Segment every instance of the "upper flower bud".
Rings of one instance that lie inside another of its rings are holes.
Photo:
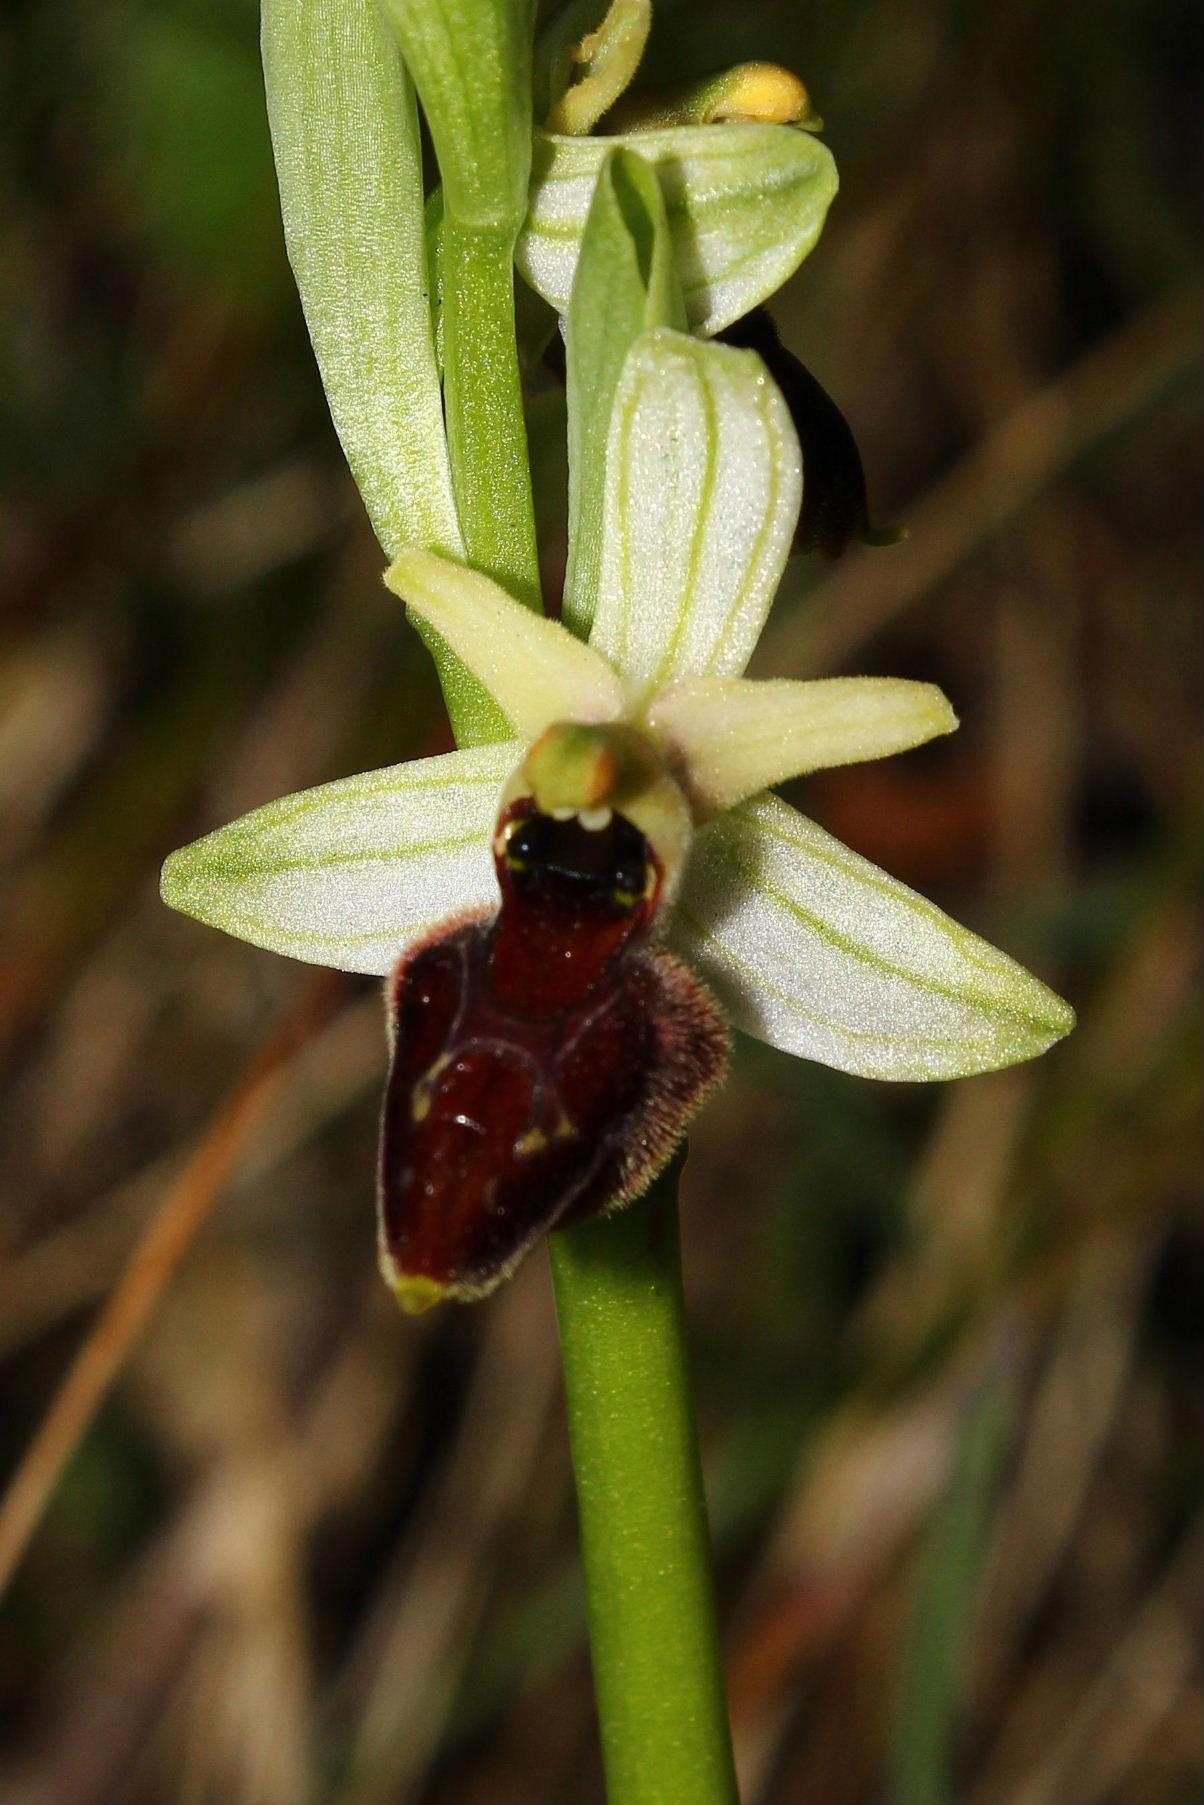
[[[739,123],[790,125],[812,132],[822,131],[823,121],[813,108],[808,91],[799,77],[778,65],[748,61],[695,82],[631,89],[623,98],[608,121],[617,131],[636,132],[668,127]]]

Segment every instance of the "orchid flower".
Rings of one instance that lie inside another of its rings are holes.
[[[705,980],[736,1027],[789,1052],[876,1079],[936,1079],[983,1071],[1037,1055],[1072,1027],[1070,1008],[1012,960],[849,849],[772,793],[771,785],[810,771],[902,751],[955,728],[952,708],[934,685],[883,678],[751,681],[743,676],[784,567],[801,496],[800,454],[788,410],[757,355],[658,328],[638,336],[621,369],[607,438],[598,597],[587,640],[532,612],[485,575],[421,547],[402,551],[385,580],[490,690],[513,737],[336,781],[269,804],[172,855],[165,866],[162,894],[171,905],[253,943],[304,960],[382,976],[450,919],[498,908],[494,837],[503,804],[524,795],[541,811],[597,827],[620,810],[645,834],[663,874],[652,931]],[[502,1276],[556,1213],[524,1231],[495,1268],[458,1289],[475,1296]],[[412,1292],[385,1236],[384,1267],[404,1301],[432,1301]],[[646,1186],[684,1131],[689,1111],[638,1178]]]

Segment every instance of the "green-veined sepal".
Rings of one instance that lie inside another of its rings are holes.
[[[760,633],[786,561],[801,499],[801,459],[785,403],[758,356],[661,329],[643,335],[628,355],[617,387],[607,446],[600,589],[590,642],[617,668],[633,704],[647,703],[656,692],[685,677],[742,674]]]
[[[782,1049],[862,1076],[900,1080],[946,1079],[1002,1067],[1033,1057],[1070,1031],[1075,1016],[1063,1001],[1015,962],[768,793],[720,817],[698,833],[673,927],[673,941],[715,987],[737,1026]]]
[[[167,904],[245,941],[305,961],[372,975],[389,972],[406,943],[457,912],[497,904],[490,843],[500,789],[523,753],[512,741],[411,762],[340,780],[272,802],[172,854],[164,866],[161,891]]]

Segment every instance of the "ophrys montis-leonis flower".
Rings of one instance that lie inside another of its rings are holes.
[[[396,1040],[382,1164],[382,1250],[386,1275],[409,1304],[489,1290],[542,1229],[630,1198],[664,1162],[722,1062],[724,1034],[709,989],[734,1025],[798,1054],[877,1078],[949,1078],[1034,1056],[1071,1027],[1070,1009],[1023,969],[773,796],[768,786],[806,771],[905,750],[955,726],[947,700],[931,685],[883,679],[753,682],[742,677],[782,572],[799,506],[800,455],[787,410],[757,356],[659,329],[640,337],[624,364],[608,439],[599,596],[587,642],[521,606],[485,576],[421,549],[402,553],[386,580],[488,686],[514,729],[514,739],[346,779],[269,805],[172,856],[163,891],[174,905],[263,946],[346,969],[388,974]]]

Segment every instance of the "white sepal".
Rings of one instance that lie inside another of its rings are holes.
[[[607,662],[558,623],[537,615],[484,575],[417,548],[409,548],[387,571],[384,582],[439,633],[492,695],[523,739],[533,740],[550,725],[563,719],[597,724],[617,719],[623,710],[623,688]]]
[[[1071,1008],[1012,960],[774,797],[763,794],[703,828],[698,834],[670,937],[715,987],[737,1026],[784,1050],[861,1075],[886,1079],[944,1079],[1001,1067],[1034,1056],[1071,1030]]]
[[[509,742],[406,763],[337,781],[272,802],[172,854],[163,868],[162,895],[169,905],[239,938],[301,960],[362,973],[385,974],[407,943],[451,914],[498,902],[490,842],[501,787],[523,754],[523,746]]]
[[[892,678],[838,678],[810,681],[701,677],[682,680],[654,698],[646,721],[687,783],[692,799],[702,812],[719,812],[774,784],[811,771],[883,757],[909,749],[957,728],[957,718],[940,689],[931,684]]]
[[[738,124],[676,127],[604,137],[569,137],[536,132],[529,213],[516,248],[516,264],[527,282],[562,314],[567,311],[581,241],[599,168],[615,146],[627,147],[658,167],[689,323],[700,335],[711,336],[761,303],[789,277],[816,243],[838,184],[831,152],[813,136],[784,125]]]
[[[758,356],[661,328],[641,335],[627,356],[615,395],[607,447],[599,600],[589,641],[621,674],[632,707],[646,705],[657,692],[685,677],[741,674],[756,644],[787,558],[801,500],[801,458],[789,410]]]

